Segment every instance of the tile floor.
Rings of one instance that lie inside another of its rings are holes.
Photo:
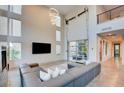
[[[20,87],[21,85],[20,78],[19,69],[15,68],[17,69],[11,69],[8,73],[8,83],[7,87]]]
[[[105,62],[101,63],[101,71],[100,75],[99,75],[86,86],[88,87],[124,87],[124,65],[122,65],[121,60],[120,58],[114,58],[116,59],[113,58]]]
[[[118,58],[114,60],[114,58],[111,59],[107,61],[102,63],[101,64],[101,71],[100,75],[99,75],[88,84],[87,87],[124,87],[124,65],[122,65],[121,60],[122,59],[118,59]],[[11,87],[18,87],[20,86],[20,82],[19,71],[18,69],[14,70],[16,69],[13,69],[9,71],[8,76],[8,85],[6,86]]]

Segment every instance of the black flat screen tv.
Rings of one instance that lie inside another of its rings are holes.
[[[40,54],[51,53],[51,44],[49,43],[42,43],[32,42],[32,54]]]

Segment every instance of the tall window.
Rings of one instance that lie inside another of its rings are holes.
[[[55,18],[56,24],[57,27],[61,27],[61,17],[60,16],[56,16]]]
[[[69,59],[70,61],[79,62],[83,62],[83,61],[88,59],[88,40],[79,40],[75,41],[69,42]]]
[[[61,31],[56,30],[56,41],[61,41]]]
[[[22,6],[20,5],[13,5],[11,6],[10,7],[10,12],[16,13],[17,14],[21,14],[22,13],[21,9],[22,11]]]
[[[59,45],[56,45],[56,53],[57,55],[61,54],[61,45],[57,44]]]
[[[13,19],[10,19],[9,24],[10,28],[9,35],[12,36],[19,36],[20,38],[21,34],[21,21]]]
[[[8,22],[8,21],[7,17],[0,16],[0,35],[7,35]]]
[[[12,60],[17,60],[21,58],[21,43],[9,43],[9,59]]]
[[[56,27],[56,54],[59,55],[61,54],[61,17],[60,16],[56,16],[56,21],[55,19]]]
[[[9,55],[9,59],[12,60],[17,60],[21,58],[21,45],[20,41],[21,35],[21,18],[20,20],[21,16],[21,12],[22,6],[20,5],[11,5],[13,6],[9,5],[11,6],[7,5],[0,5],[0,38],[4,39],[2,40],[0,40],[0,45],[1,43],[2,42],[7,42],[8,49],[7,49],[9,54],[7,55]],[[4,36],[6,39],[6,36],[11,36],[11,39],[8,39],[8,41],[5,41]],[[5,16],[1,15],[1,12],[3,12],[3,10],[5,15],[3,15]],[[14,40],[15,40],[16,38],[16,42],[11,41]],[[14,15],[14,18],[11,16]],[[10,13],[9,14],[9,15],[6,14]],[[1,44],[4,45],[3,43]],[[18,14],[20,15],[17,15]]]
[[[8,5],[0,5],[0,9],[5,10],[7,11],[8,9]]]
[[[61,54],[61,31],[56,30],[56,53],[57,55]]]
[[[77,45],[76,41],[72,41],[74,42],[70,42],[69,45],[69,60],[72,61],[76,61],[77,51]]]

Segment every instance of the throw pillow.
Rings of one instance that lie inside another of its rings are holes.
[[[48,73],[41,71],[40,72],[40,79],[44,81],[47,81],[51,78],[49,73]]]
[[[50,74],[52,78],[56,78],[59,74],[59,69],[57,67],[54,69],[48,69],[48,73]]]
[[[66,72],[66,69],[61,69],[59,74],[62,75]]]

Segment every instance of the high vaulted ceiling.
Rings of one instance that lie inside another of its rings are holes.
[[[45,5],[50,8],[54,8],[58,10],[61,14],[66,15],[67,14],[74,9],[82,5]],[[106,10],[109,10],[119,6],[121,5],[100,5],[98,6],[104,6],[102,7]]]
[[[109,10],[117,7],[121,5],[103,5],[103,7],[107,10]]]
[[[58,10],[61,14],[66,15],[67,14],[74,9],[80,6],[81,5],[45,5],[50,8],[54,8]]]

